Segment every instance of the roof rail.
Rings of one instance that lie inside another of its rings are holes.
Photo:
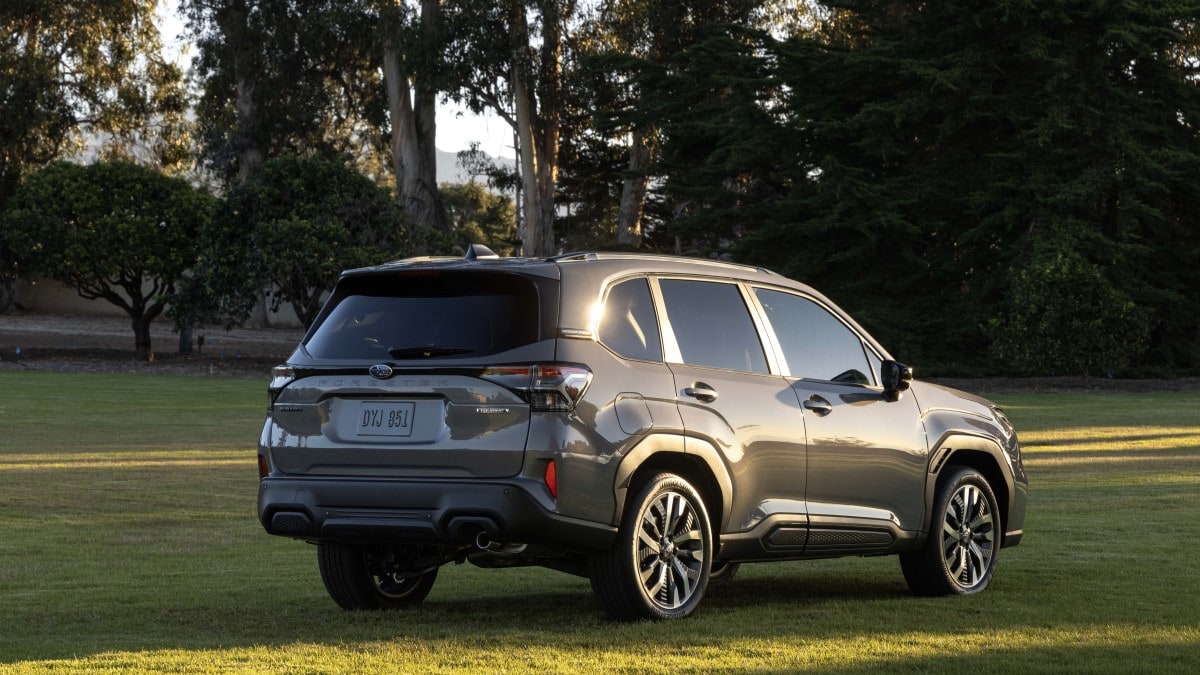
[[[781,276],[777,273],[764,267],[713,259],[652,253],[620,252],[573,252],[547,258],[550,262],[574,262],[608,260],[654,260],[666,262],[678,262],[683,261],[728,268],[748,270],[776,276]]]

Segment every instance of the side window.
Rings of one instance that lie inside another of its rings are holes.
[[[653,361],[662,361],[662,351],[658,322],[655,313],[647,280],[643,278],[624,281],[612,287],[605,302],[604,313],[598,327],[598,340],[617,354],[626,358]]]
[[[685,364],[761,373],[767,373],[768,369],[764,351],[748,310],[736,285],[725,283],[664,279],[660,283],[665,309]]]
[[[800,296],[762,288],[754,290],[781,345],[788,369],[792,376],[814,379],[867,385],[874,384],[873,371],[860,338],[843,323],[821,306]]]

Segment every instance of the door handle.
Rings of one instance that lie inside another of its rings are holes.
[[[716,400],[718,396],[717,391],[706,384],[702,382],[695,382],[692,387],[684,388],[683,393],[688,396],[695,398],[703,402],[710,403]]]
[[[803,407],[819,416],[824,416],[832,412],[833,408],[829,401],[819,396],[814,394],[810,398],[803,402]]]

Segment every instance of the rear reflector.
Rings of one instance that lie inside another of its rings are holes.
[[[544,481],[552,497],[557,499],[558,491],[556,464],[554,460],[550,460],[546,466],[544,474]]]

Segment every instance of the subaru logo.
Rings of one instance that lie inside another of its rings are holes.
[[[390,378],[393,374],[393,368],[386,364],[378,364],[370,367],[369,370],[369,374],[376,379],[384,380]]]

